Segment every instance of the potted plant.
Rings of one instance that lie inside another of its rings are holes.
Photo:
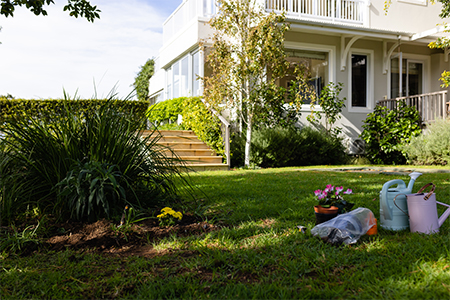
[[[320,224],[333,218],[339,214],[344,213],[350,211],[354,204],[346,201],[340,193],[344,190],[342,186],[340,187],[336,187],[329,184],[324,190],[320,190],[313,191],[319,202],[319,205],[314,206],[315,213],[316,217],[316,224]],[[352,194],[352,189],[348,189],[341,194]]]

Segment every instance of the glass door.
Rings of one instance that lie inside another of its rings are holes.
[[[402,58],[402,53],[398,53],[391,57],[391,81],[390,98],[394,98],[401,97],[417,95],[423,93],[422,89],[423,81],[423,63],[421,62],[405,59]]]

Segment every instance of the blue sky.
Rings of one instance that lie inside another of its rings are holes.
[[[147,59],[157,56],[162,43],[162,24],[183,0],[91,0],[101,11],[101,18],[93,23],[71,17],[62,9],[67,0],[57,0],[55,5],[47,6],[48,16],[36,16],[25,8],[18,7],[13,18],[0,16],[0,88],[0,95],[10,94],[17,98],[35,99],[58,98],[63,97],[63,89],[72,97],[75,93],[82,98],[90,98],[96,93],[98,97],[106,96],[116,85],[116,91],[122,99],[131,92],[135,76]]]

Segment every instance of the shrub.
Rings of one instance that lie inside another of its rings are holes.
[[[182,106],[183,106],[182,114],[183,118],[183,125],[186,129],[190,129],[194,131],[200,140],[204,142],[219,155],[224,155],[224,146],[221,129],[221,123],[217,116],[213,115],[206,107],[204,103],[202,102],[200,97],[190,97],[184,99]]]
[[[420,116],[415,107],[407,106],[404,101],[399,101],[397,109],[391,110],[385,107],[380,106],[376,106],[374,112],[369,114],[365,121],[363,126],[364,130],[360,135],[366,144],[366,155],[371,163],[380,164],[402,164],[406,162],[405,157],[399,148],[403,144],[408,143],[412,137],[417,136],[421,133],[420,122]]]
[[[408,160],[408,163],[412,163],[422,165],[448,165],[450,162],[450,119],[438,119],[428,127],[424,134],[411,138],[411,142],[400,147],[402,151],[406,156]]]
[[[26,194],[22,195],[13,189],[9,189],[9,194],[1,199],[1,206],[9,208],[6,217],[11,219],[27,208],[37,207],[42,213],[51,213],[63,219],[75,218],[83,221],[101,217],[111,217],[121,212],[126,205],[142,208],[149,208],[169,199],[176,197],[175,177],[179,174],[179,160],[166,157],[162,151],[166,150],[156,144],[160,137],[154,134],[142,139],[140,134],[146,127],[146,119],[144,114],[138,119],[131,120],[130,115],[116,110],[112,102],[107,101],[100,109],[81,115],[71,109],[72,101],[66,101],[65,106],[66,113],[62,114],[59,122],[51,122],[45,119],[39,120],[28,114],[5,125],[5,138],[0,141],[3,160],[0,170],[0,178],[8,178],[12,182],[20,176],[20,183],[27,187]],[[2,186],[2,195],[10,188]]]
[[[156,126],[159,126],[160,123],[164,121],[170,121],[170,123],[176,123],[179,114],[182,114],[183,107],[183,103],[187,97],[181,97],[160,102],[159,102],[149,107],[147,113],[148,120]]]
[[[252,140],[252,146],[251,164],[255,166],[264,167],[277,167],[296,166],[346,164],[347,158],[341,140],[333,135],[329,135],[324,132],[318,131],[306,126],[302,129],[298,129],[294,127],[276,127],[257,130],[253,133]],[[232,138],[232,162],[234,167],[243,166],[245,139],[245,135],[234,134]]]

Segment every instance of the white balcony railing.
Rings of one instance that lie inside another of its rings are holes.
[[[291,18],[314,20],[319,20],[362,25],[367,19],[366,14],[368,10],[367,0],[256,0],[269,12],[273,11],[281,13],[283,10]],[[165,43],[175,36],[177,32],[183,29],[191,21],[200,17],[209,18],[216,14],[217,9],[215,0],[185,0],[180,5],[163,24],[163,39]]]
[[[216,13],[216,9],[215,0],[186,0],[181,3],[179,7],[175,10],[163,24],[163,42],[165,43],[175,36],[178,31],[184,28],[190,22],[194,19],[198,19],[200,17],[208,18],[212,16]]]
[[[393,99],[381,100],[377,102],[377,105],[384,106],[390,109],[396,109],[399,101],[405,101],[408,106],[414,106],[418,110],[421,117],[423,123],[428,123],[435,120],[439,118],[445,118],[449,116],[449,110],[450,102],[447,101],[447,91],[441,91],[437,92],[417,95],[405,97],[401,97]]]
[[[364,20],[367,6],[365,0],[265,0],[265,7],[267,11],[274,11],[278,12],[285,11],[287,15],[292,17],[322,20],[337,22],[364,24]]]

